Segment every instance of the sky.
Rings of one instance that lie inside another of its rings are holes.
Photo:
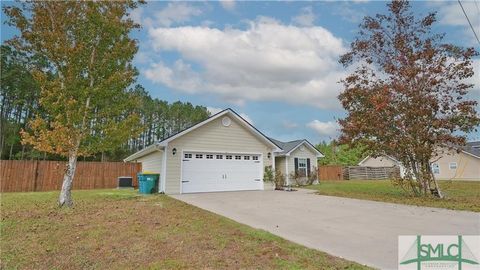
[[[315,144],[321,141],[334,139],[339,135],[337,119],[346,116],[337,98],[343,87],[338,82],[349,73],[338,62],[338,58],[347,51],[358,30],[358,25],[364,16],[386,12],[386,1],[357,0],[353,1],[225,1],[168,2],[152,1],[131,12],[131,18],[143,26],[131,35],[138,40],[139,49],[134,62],[140,73],[137,82],[142,85],[153,97],[173,102],[178,100],[204,106],[214,113],[226,108],[232,108],[266,135],[284,141],[306,139]],[[457,1],[415,1],[411,3],[416,14],[420,16],[437,10],[439,20],[433,30],[446,33],[445,41],[463,46],[480,48]],[[474,27],[480,36],[480,1],[461,1]],[[480,57],[474,60],[476,75],[471,81],[476,85],[470,96],[480,101]],[[2,24],[2,42],[15,34],[15,30]],[[469,139],[480,139],[480,133],[469,134]]]

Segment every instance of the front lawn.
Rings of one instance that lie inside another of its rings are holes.
[[[60,209],[56,207],[57,192],[20,193],[3,193],[1,200],[1,210],[0,269],[186,269],[232,269],[245,268],[252,269],[366,269],[366,267],[290,242],[264,231],[255,229],[173,199],[164,195],[138,196],[136,191],[126,190],[97,190],[93,191],[74,191],[75,209]]]
[[[464,210],[480,212],[480,182],[456,181],[439,181],[442,192],[446,195],[446,199],[440,199],[431,197],[425,198],[412,197],[405,193],[402,189],[393,186],[392,182],[387,180],[346,180],[342,181],[323,181],[319,184],[306,187],[307,188],[317,190],[319,194],[324,195],[336,196],[387,202],[413,205],[434,207],[458,210]]]

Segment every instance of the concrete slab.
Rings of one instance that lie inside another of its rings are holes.
[[[397,241],[399,235],[455,235],[459,234],[468,235],[480,235],[480,213],[447,210],[434,208],[410,206],[353,199],[316,195],[312,190],[300,190],[295,192],[275,191],[251,191],[208,193],[173,195],[172,197],[247,225],[268,231],[285,239],[341,257],[381,269],[397,269]]]

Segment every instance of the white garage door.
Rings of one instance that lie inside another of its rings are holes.
[[[184,152],[182,164],[182,193],[206,192],[225,191],[250,190],[259,190],[263,189],[262,175],[263,169],[262,163],[260,155],[250,154],[234,154],[195,152]]]

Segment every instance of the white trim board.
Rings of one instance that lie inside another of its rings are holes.
[[[164,146],[160,146],[156,143],[138,151],[124,159],[123,161],[126,162],[132,161],[137,159],[154,152],[164,150]]]
[[[308,147],[312,150],[317,153],[317,158],[320,158],[325,156],[320,152],[312,145],[306,140],[303,140],[303,141],[293,148],[287,153],[286,152],[285,156],[289,156],[292,152],[299,148],[300,146],[305,144]]]

